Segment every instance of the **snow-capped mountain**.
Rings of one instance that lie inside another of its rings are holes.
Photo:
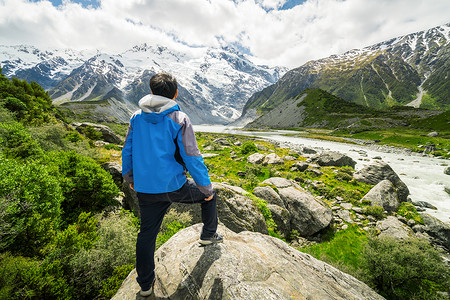
[[[186,46],[183,51],[170,49],[165,47],[142,44],[122,53],[113,55],[97,52],[78,52],[71,50],[60,50],[44,51],[28,46],[0,46],[0,62],[5,76],[35,81],[48,90],[50,95],[56,104],[72,101],[84,101],[114,98],[127,104],[132,111],[140,98],[150,92],[148,84],[151,76],[156,72],[165,71],[171,73],[177,78],[179,85],[179,102],[182,109],[188,113],[194,123],[226,123],[234,120],[240,116],[243,106],[253,93],[277,81],[286,70],[282,68],[273,68],[255,65],[243,55],[231,47],[213,48],[195,48]]]
[[[272,109],[284,101],[295,96],[307,88],[320,88],[346,100],[366,106],[379,108],[396,105],[407,105],[417,107],[440,109],[450,109],[450,23],[427,30],[399,37],[361,49],[355,49],[340,55],[333,55],[327,58],[308,62],[302,66],[287,72],[276,84],[269,86],[251,97],[244,108],[244,115],[250,111],[253,115],[256,110],[262,112]]]

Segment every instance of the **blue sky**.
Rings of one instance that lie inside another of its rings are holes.
[[[179,49],[189,47],[218,47],[229,44],[243,50],[255,63],[291,67],[297,67],[311,60],[323,58],[333,54],[340,54],[352,49],[364,47],[396,37],[424,30],[450,22],[450,0],[445,0],[0,0],[0,45],[11,45],[26,44],[46,49],[65,48],[98,50],[108,53],[117,54],[144,43]]]
[[[83,7],[87,8],[91,7],[94,8],[98,8],[100,4],[100,0],[70,0],[70,2],[75,3],[81,4]],[[63,0],[49,0],[53,5],[53,6],[57,7],[63,4]],[[30,0],[33,2],[38,2],[43,0]],[[125,1],[127,0],[123,0]]]

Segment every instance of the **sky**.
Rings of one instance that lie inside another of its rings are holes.
[[[450,22],[450,0],[444,0],[50,0],[0,0],[0,45],[28,44],[42,49],[69,48],[78,50],[95,49],[111,54],[117,54],[144,43],[178,49],[197,47],[218,47],[229,44],[237,46],[255,63],[292,68],[300,66],[309,61],[367,46],[399,36],[424,30]]]

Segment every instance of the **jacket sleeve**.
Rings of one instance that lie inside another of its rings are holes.
[[[180,154],[184,162],[187,169],[192,177],[196,183],[201,192],[207,197],[211,196],[213,194],[213,190],[211,182],[209,176],[207,168],[204,163],[202,156],[199,150],[192,125],[189,118],[185,114],[184,116],[179,124],[181,128],[177,136],[177,142],[180,150]]]
[[[134,183],[133,176],[133,172],[132,151],[132,144],[133,128],[130,120],[130,123],[125,139],[124,145],[122,151],[122,175],[125,180],[130,183]]]

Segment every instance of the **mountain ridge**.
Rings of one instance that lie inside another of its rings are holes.
[[[235,49],[229,46],[218,48],[189,48],[176,50],[161,46],[154,46],[143,43],[119,54],[110,55],[99,51],[79,52],[69,49],[63,50],[43,51],[31,46],[0,46],[0,61],[6,77],[19,77],[40,83],[47,89],[55,104],[61,104],[65,102],[99,100],[111,97],[137,109],[137,101],[150,91],[148,84],[150,78],[155,72],[166,71],[174,74],[178,81],[180,89],[178,100],[182,109],[190,115],[193,123],[209,123],[224,124],[238,118],[246,101],[255,91],[275,82],[287,69],[280,67],[272,68],[256,65]]]
[[[339,55],[332,55],[326,58],[310,61],[300,67],[290,70],[276,83],[254,94],[244,106],[243,115],[250,109],[256,109],[260,112],[268,111],[307,88],[320,88],[344,99],[362,105],[380,108],[396,105],[412,105],[419,107],[438,109],[450,109],[450,80],[447,75],[450,70],[450,23],[423,31],[395,38],[360,49],[354,49]],[[420,97],[420,101],[413,102]]]

